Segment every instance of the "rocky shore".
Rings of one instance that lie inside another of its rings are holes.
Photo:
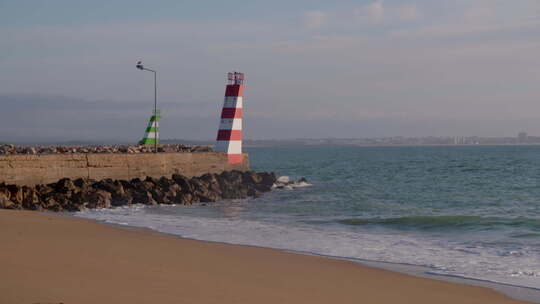
[[[0,209],[36,210],[41,211],[45,210],[58,212],[65,211],[70,212],[98,208],[109,208],[134,204],[154,205],[159,204],[177,204],[188,205],[196,203],[206,203],[224,199],[241,199],[249,197],[257,197],[271,190],[277,180],[274,173],[254,172],[226,171],[220,174],[206,174],[199,177],[189,178],[185,176],[176,174],[172,178],[162,177],[158,179],[149,177],[143,180],[137,178],[128,181],[107,179],[99,181],[84,179],[62,179],[55,183],[45,185],[27,186],[0,184]]]
[[[76,154],[99,153],[113,153],[117,154],[122,153],[128,153],[132,154],[137,153],[154,153],[154,147],[145,145],[95,145],[73,146],[21,146],[9,144],[0,144],[0,155],[24,154],[28,154],[32,155],[37,154]],[[179,153],[210,152],[214,150],[209,146],[191,146],[179,144],[170,144],[166,145],[158,145],[158,152]]]

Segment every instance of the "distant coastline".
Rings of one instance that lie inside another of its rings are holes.
[[[357,138],[309,138],[287,139],[248,139],[244,140],[244,147],[277,147],[282,146],[286,147],[297,146],[307,147],[312,146],[339,146],[370,147],[405,146],[496,146],[519,145],[540,145],[540,137],[534,136],[529,136],[525,133],[521,133],[516,137],[484,137],[474,136],[436,137],[432,136],[424,137],[405,137],[401,136],[387,137]],[[174,144],[207,145],[212,145],[214,141],[194,141],[174,139],[163,140],[163,143]]]
[[[303,147],[336,146],[368,147],[419,146],[510,146],[514,145],[521,146],[530,146],[540,145],[540,136],[529,136],[524,133],[520,133],[517,137],[490,137],[468,136],[445,136],[437,137],[433,136],[423,137],[405,137],[401,136],[385,137],[345,138],[308,138],[286,139],[244,139],[243,146],[248,148],[263,147],[292,147],[296,146]],[[0,141],[0,145],[5,144],[12,144],[30,146],[52,146],[56,145],[69,146],[88,146],[111,145],[130,145],[129,141],[124,141],[120,140],[116,141],[107,140],[101,141],[54,141],[16,142]],[[161,144],[166,145],[209,146],[213,146],[216,142],[212,140],[169,139],[162,139]]]

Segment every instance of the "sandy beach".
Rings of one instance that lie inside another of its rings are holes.
[[[146,230],[129,230],[101,224],[93,221],[33,212],[0,210],[0,270],[0,303],[12,304],[21,303],[158,303],[525,303],[505,296],[489,289],[425,279],[359,265],[355,263],[327,258],[290,253],[277,250],[203,242],[179,238]]]

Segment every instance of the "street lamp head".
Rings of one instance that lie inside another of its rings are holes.
[[[144,69],[144,67],[142,63],[142,61],[138,61],[136,65],[136,68],[142,70]]]

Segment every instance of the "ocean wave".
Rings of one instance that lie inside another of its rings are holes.
[[[78,217],[90,218],[109,223],[149,228],[158,231],[193,239],[234,244],[256,246],[343,258],[423,266],[428,267],[445,275],[458,275],[471,278],[496,281],[523,286],[539,288],[538,279],[540,268],[537,251],[533,248],[526,246],[507,248],[487,246],[479,242],[471,245],[436,239],[416,234],[385,233],[380,231],[366,231],[359,233],[337,225],[325,225],[325,221],[318,225],[267,219],[272,216],[267,214],[266,220],[252,218],[208,216],[208,212],[217,210],[195,206],[188,207],[182,206],[145,206],[141,208],[123,208],[103,210],[89,210],[77,213]]]
[[[385,218],[353,218],[337,220],[342,224],[359,226],[366,225],[379,225],[400,228],[435,229],[454,228],[452,229],[467,228],[488,228],[507,227],[526,228],[540,231],[540,219],[534,218],[519,217],[515,218],[489,217],[473,216],[411,216],[407,217]]]

